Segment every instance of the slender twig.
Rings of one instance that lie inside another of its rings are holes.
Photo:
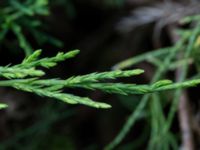
[[[183,149],[188,150],[194,150],[194,141],[192,131],[192,126],[191,122],[192,124],[191,118],[190,107],[188,97],[186,91],[183,91],[181,96],[180,98],[179,107],[178,111],[179,117],[180,126],[182,134],[182,142],[183,146],[182,144]]]

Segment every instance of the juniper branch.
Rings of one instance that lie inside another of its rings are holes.
[[[64,60],[75,56],[80,50],[76,50],[66,53],[60,52],[54,57],[38,59],[41,53],[41,50],[38,50],[28,57],[24,59],[22,63],[17,65],[12,66],[0,67],[0,76],[10,79],[8,80],[0,80],[0,86],[6,86],[15,88],[20,90],[37,94],[37,95],[54,98],[70,104],[81,104],[97,108],[108,108],[112,107],[109,104],[98,102],[93,101],[89,98],[76,96],[72,94],[66,93],[62,93],[62,91],[65,87],[68,88],[83,88],[93,90],[100,90],[104,92],[126,95],[131,94],[145,94],[149,93],[175,89],[189,87],[194,86],[200,83],[199,79],[192,80],[179,83],[173,83],[169,80],[163,80],[154,83],[150,85],[142,85],[122,83],[115,83],[108,81],[115,79],[123,77],[129,77],[139,75],[145,71],[139,69],[123,71],[118,70],[114,71],[98,73],[93,73],[84,75],[74,76],[64,80],[60,79],[43,79],[37,78],[44,75],[44,71],[37,69],[38,66],[49,68],[55,66],[59,62]]]
[[[81,97],[66,93],[62,93],[63,87],[73,87],[79,84],[93,83],[100,82],[107,79],[115,79],[121,77],[129,77],[134,75],[138,75],[144,72],[144,71],[140,69],[125,71],[114,71],[99,73],[93,73],[85,75],[73,77],[69,78],[65,80],[57,79],[44,79],[42,80],[37,77],[43,76],[45,73],[41,70],[37,69],[38,66],[48,68],[55,66],[58,62],[63,61],[74,56],[80,52],[77,50],[71,51],[67,53],[60,52],[54,57],[38,59],[41,53],[41,50],[38,50],[28,57],[24,59],[22,63],[17,65],[12,66],[0,67],[0,76],[1,76],[10,80],[0,80],[0,86],[5,86],[12,87],[24,91],[34,93],[41,96],[51,97],[71,104],[82,104],[97,108],[108,108],[112,107],[108,104],[99,102],[92,101],[91,99],[85,97]],[[26,80],[25,77],[29,77]],[[35,78],[29,78],[33,76]]]

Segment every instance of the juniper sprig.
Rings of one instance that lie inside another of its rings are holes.
[[[71,77],[65,80],[57,79],[41,79],[38,77],[44,76],[45,72],[43,70],[36,68],[39,67],[50,68],[55,66],[58,62],[63,61],[69,58],[73,57],[79,53],[79,50],[74,50],[67,53],[60,52],[54,57],[38,59],[41,53],[41,50],[37,50],[31,55],[27,57],[23,60],[21,64],[15,65],[13,66],[9,65],[4,67],[0,67],[0,76],[5,79],[0,81],[0,86],[6,86],[16,88],[16,89],[37,94],[37,95],[49,97],[53,98],[72,104],[82,104],[97,108],[110,108],[111,106],[107,104],[93,101],[89,98],[76,96],[71,94],[66,93],[62,93],[63,87],[78,87],[78,85],[83,85],[89,83],[94,83],[109,79],[115,79],[121,77],[128,77],[141,74],[144,71],[139,69],[127,71],[114,71],[99,73],[92,73],[87,75],[77,76]]]
[[[162,91],[188,87],[196,85],[200,83],[199,79],[192,80],[179,83],[174,83],[169,80],[162,80],[149,85],[147,84],[140,85],[133,83],[122,83],[112,82],[112,80],[123,77],[129,77],[139,75],[145,72],[140,69],[128,70],[124,71],[118,70],[111,71],[98,73],[97,72],[84,75],[75,76],[64,79],[55,78],[51,79],[40,79],[40,77],[44,76],[45,72],[37,67],[50,68],[56,66],[58,62],[71,58],[75,56],[79,53],[79,50],[74,50],[66,53],[60,52],[55,56],[48,58],[49,57],[38,59],[41,53],[41,50],[37,50],[31,55],[25,58],[22,63],[14,66],[9,65],[4,67],[0,67],[0,76],[4,78],[0,81],[0,86],[4,86],[16,88],[16,89],[37,94],[38,95],[53,98],[71,104],[81,104],[97,108],[110,108],[111,106],[106,103],[98,102],[94,101],[87,97],[82,97],[76,96],[72,94],[62,92],[64,88],[82,88],[92,90],[100,90],[104,92],[124,95],[135,94],[143,94]],[[6,107],[3,103],[1,108]]]

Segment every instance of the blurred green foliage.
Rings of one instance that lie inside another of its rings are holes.
[[[0,7],[0,31],[1,29],[0,35],[0,39],[1,45],[4,45],[5,41],[9,39],[8,35],[11,31],[15,36],[14,41],[18,40],[16,46],[18,46],[22,49],[23,49],[26,55],[30,55],[33,51],[33,45],[31,45],[26,35],[31,34],[32,38],[33,36],[38,43],[38,44],[42,44],[45,42],[47,42],[56,46],[60,47],[62,46],[62,42],[61,42],[55,38],[43,32],[40,28],[43,24],[40,18],[40,17],[49,15],[49,4],[48,0],[23,0],[19,1],[15,0],[10,0],[6,1],[3,1],[1,6]],[[14,43],[11,47],[11,49],[16,49]]]

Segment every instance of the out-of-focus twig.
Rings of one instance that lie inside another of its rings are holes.
[[[191,119],[192,117],[191,118],[190,107],[188,97],[186,91],[183,91],[181,97],[180,96],[179,107],[179,112],[178,110],[179,116],[180,126],[182,134],[182,144],[183,150],[194,150],[194,141],[192,131],[192,126],[191,122],[192,123]]]
[[[159,43],[158,41],[160,38],[161,31],[164,27],[168,25],[177,24],[179,20],[180,20],[186,16],[195,15],[195,14],[199,14],[200,10],[200,3],[198,2],[178,3],[167,1],[168,2],[158,3],[158,2],[153,5],[140,7],[139,8],[132,11],[130,15],[125,17],[117,24],[116,28],[119,32],[123,33],[127,33],[132,31],[133,30],[138,27],[146,24],[155,23],[154,30],[153,39],[154,43]],[[158,48],[157,44],[155,44],[157,48]]]
[[[179,120],[181,132],[182,134],[182,146],[183,150],[194,150],[194,141],[192,131],[192,122],[191,118],[192,118],[190,110],[189,99],[186,91],[184,90],[180,91],[181,94],[179,98],[178,111]],[[172,25],[171,25],[167,27],[172,41],[175,43],[179,40],[180,37],[176,34],[176,27]],[[184,71],[187,71],[182,67],[178,68],[177,67],[176,74],[176,80],[178,81],[182,80],[181,79],[182,74],[185,74]],[[183,53],[182,51],[177,55],[177,59],[180,60],[183,58]]]

